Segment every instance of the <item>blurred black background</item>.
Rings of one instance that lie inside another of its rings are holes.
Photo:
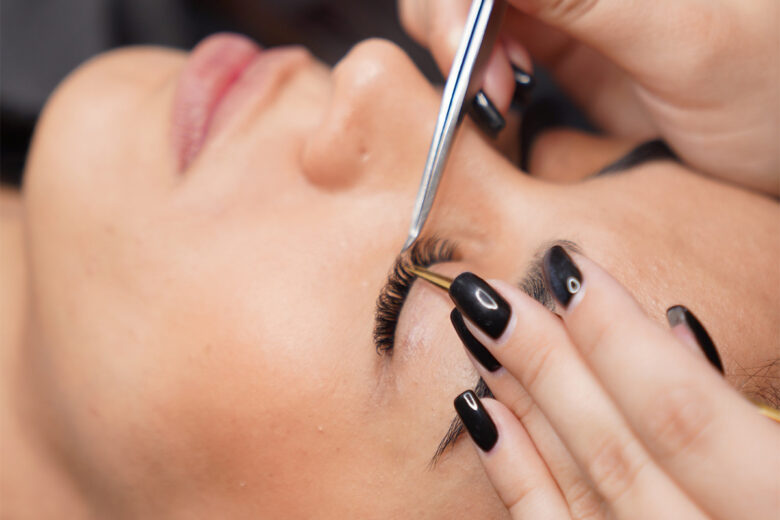
[[[209,34],[226,30],[244,33],[266,46],[293,43],[304,45],[323,61],[334,64],[356,43],[370,37],[382,37],[393,41],[402,47],[431,81],[441,82],[442,78],[429,54],[405,34],[398,21],[396,0],[25,0],[0,0],[0,179],[4,185],[20,186],[30,138],[39,113],[47,98],[61,80],[82,62],[103,51],[116,47],[137,44],[154,44],[189,49]],[[554,87],[546,74],[536,69],[537,88],[533,98],[545,102],[537,112],[545,120],[532,126],[550,126],[550,122],[572,121],[575,126],[586,126],[583,119]]]
[[[20,183],[30,137],[38,115],[48,96],[62,79],[82,62],[103,51],[116,47],[137,44],[155,44],[189,49],[206,36],[215,32],[227,30],[245,33],[266,46],[290,43],[302,43],[324,62],[334,64],[358,41],[374,36],[390,39],[402,46],[430,79],[440,81],[440,76],[427,52],[415,44],[401,29],[396,12],[396,0],[128,0],[1,0],[0,5],[0,173],[4,184],[16,185]]]

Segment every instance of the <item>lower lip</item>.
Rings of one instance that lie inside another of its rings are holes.
[[[204,39],[192,52],[179,78],[173,104],[172,137],[181,172],[185,170],[193,161],[207,142],[237,114],[243,111],[251,100],[255,99],[272,84],[281,71],[280,65],[292,54],[302,54],[298,48],[278,48],[270,50],[263,50],[248,38],[232,34],[217,34]]]

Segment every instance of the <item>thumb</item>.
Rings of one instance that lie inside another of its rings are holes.
[[[641,82],[664,72],[675,74],[679,72],[679,66],[698,61],[697,55],[702,49],[702,41],[708,41],[708,37],[719,32],[728,16],[723,2],[712,2],[708,0],[657,0],[649,2],[645,0],[509,0],[510,5],[525,14],[561,31],[571,37],[597,51]]]
[[[402,25],[412,38],[430,51],[441,72],[446,76],[449,72],[463,33],[472,0],[398,0],[399,17]],[[485,68],[482,89],[499,112],[506,114],[515,91],[515,78],[512,65],[518,66],[527,72],[531,72],[530,57],[519,44],[505,45],[499,38]]]

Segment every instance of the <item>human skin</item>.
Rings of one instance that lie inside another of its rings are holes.
[[[500,335],[486,335],[477,324],[486,317],[478,314],[467,325],[471,335],[494,354],[502,368],[491,372],[471,358],[498,401],[485,400],[485,407],[493,420],[477,421],[478,399],[472,392],[456,400],[456,407],[477,444],[488,475],[514,519],[541,518],[641,518],[775,519],[780,499],[776,467],[780,459],[780,428],[728,385],[712,358],[705,357],[706,331],[691,317],[683,322],[670,315],[670,327],[653,322],[618,283],[588,258],[554,247],[544,257],[543,270],[557,302],[556,315],[513,285],[468,278],[478,287],[507,299],[493,308],[502,310],[505,328]],[[541,414],[603,501],[591,516],[572,511],[553,477],[555,467],[549,463],[530,428],[523,428],[534,413]],[[449,290],[460,309],[468,309],[458,297],[470,292]],[[458,276],[452,287],[464,287],[464,277]]]
[[[378,356],[373,345],[374,303],[403,241],[440,98],[405,55],[390,43],[373,40],[357,46],[331,71],[297,48],[285,54],[283,70],[257,98],[247,97],[238,114],[213,126],[205,143],[184,169],[171,125],[175,93],[188,54],[153,48],[128,49],[101,56],[76,71],[53,95],[41,120],[28,161],[21,210],[8,217],[24,226],[15,242],[24,255],[14,276],[28,281],[17,290],[26,312],[17,314],[19,341],[9,341],[4,366],[5,450],[29,469],[3,478],[3,495],[16,496],[19,509],[50,508],[90,518],[257,516],[268,518],[499,518],[505,514],[472,449],[461,441],[432,469],[428,464],[452,417],[452,398],[477,378],[449,322],[450,301],[437,290],[415,283],[402,311],[393,356]],[[588,160],[567,163],[565,173],[593,171],[615,158],[605,151],[601,165],[580,138],[541,139],[534,154],[538,177],[522,174],[466,122],[460,132],[425,232],[457,242],[458,260],[437,266],[442,273],[470,270],[486,277],[519,280],[539,249],[556,240],[572,240],[629,288],[651,317],[661,321],[668,306],[684,302],[705,324],[719,348],[729,382],[749,393],[757,391],[754,372],[778,358],[780,213],[774,201],[702,177],[670,162],[649,163],[625,173],[570,184],[549,182],[562,169],[559,161],[580,155]],[[50,482],[52,500],[40,502],[38,482]]]
[[[499,42],[495,47],[485,73],[484,90],[500,109],[508,108],[514,87],[510,62],[530,72],[531,58],[548,68],[558,83],[599,127],[614,135],[645,137],[661,136],[687,164],[716,177],[772,195],[780,196],[780,155],[777,150],[777,137],[780,126],[780,98],[777,87],[780,71],[776,51],[780,43],[778,27],[780,4],[772,0],[741,1],[663,0],[650,3],[603,0],[509,0]],[[467,17],[471,0],[398,0],[398,10],[404,27],[419,43],[430,49],[442,71],[448,71]]]

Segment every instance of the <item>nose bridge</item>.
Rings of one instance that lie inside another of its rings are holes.
[[[442,97],[427,81],[403,52],[393,44],[380,40],[370,40],[356,46],[333,70],[333,97],[320,126],[304,145],[303,170],[308,181],[321,189],[335,192],[359,188],[366,192],[381,193],[383,204],[390,200],[384,195],[391,195],[393,208],[389,214],[384,212],[388,233],[396,234],[399,249],[405,238],[416,193],[419,186]],[[500,229],[511,195],[524,192],[525,184],[533,184],[487,144],[473,125],[466,120],[456,136],[430,216],[422,234],[447,236],[482,243]]]
[[[387,41],[374,39],[358,44],[333,69],[333,97],[320,126],[306,143],[303,156],[304,171],[310,182],[326,189],[337,190],[352,187],[359,183],[377,183],[386,187],[399,183],[405,185],[418,176],[424,163],[438,105],[438,95],[411,61],[398,47]]]

